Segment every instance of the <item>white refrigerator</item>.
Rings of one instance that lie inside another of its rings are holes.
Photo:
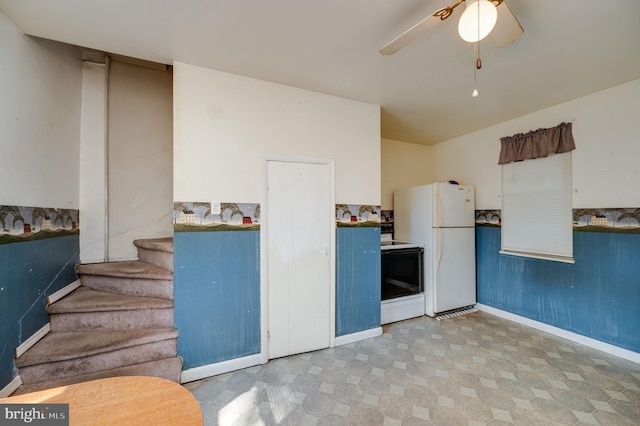
[[[474,187],[442,182],[394,191],[394,239],[424,244],[424,276],[425,310],[427,315],[432,316],[474,305],[476,301],[475,223],[475,206]]]

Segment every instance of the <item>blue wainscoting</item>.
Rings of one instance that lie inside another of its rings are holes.
[[[363,331],[380,326],[380,305],[381,301],[380,274],[380,227],[374,227],[350,228],[344,227],[337,228],[336,255],[336,337]]]
[[[583,232],[574,232],[574,252],[575,264],[570,264],[500,255],[501,231],[500,227],[478,226],[476,233],[478,302],[493,307],[576,333],[636,352],[640,351],[640,235],[634,234]]]
[[[260,314],[259,231],[230,231],[226,232],[175,232],[174,237],[174,282],[175,326],[179,330],[178,353],[183,359],[183,368],[187,369],[260,353]]]
[[[0,245],[0,389],[7,385],[16,375],[13,362],[16,348],[48,322],[48,316],[45,310],[48,296],[76,280],[75,265],[79,263],[79,235],[71,235],[62,237]]]

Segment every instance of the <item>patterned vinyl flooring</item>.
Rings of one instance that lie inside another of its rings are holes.
[[[186,384],[201,405],[206,425],[505,425],[640,425],[640,365],[482,312],[469,314],[439,321],[425,316],[384,326],[383,336],[338,347],[272,360],[266,364]]]

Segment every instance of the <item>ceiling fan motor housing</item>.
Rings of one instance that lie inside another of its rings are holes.
[[[462,39],[468,42],[476,42],[481,40],[487,36],[495,26],[497,19],[497,10],[495,5],[488,0],[468,0],[466,8],[459,20],[458,27],[458,32]]]

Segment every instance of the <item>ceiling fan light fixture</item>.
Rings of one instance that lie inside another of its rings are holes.
[[[467,0],[466,8],[459,21],[458,30],[460,37],[467,42],[476,42],[481,40],[489,34],[495,26],[497,19],[497,10],[495,5],[489,0]]]

